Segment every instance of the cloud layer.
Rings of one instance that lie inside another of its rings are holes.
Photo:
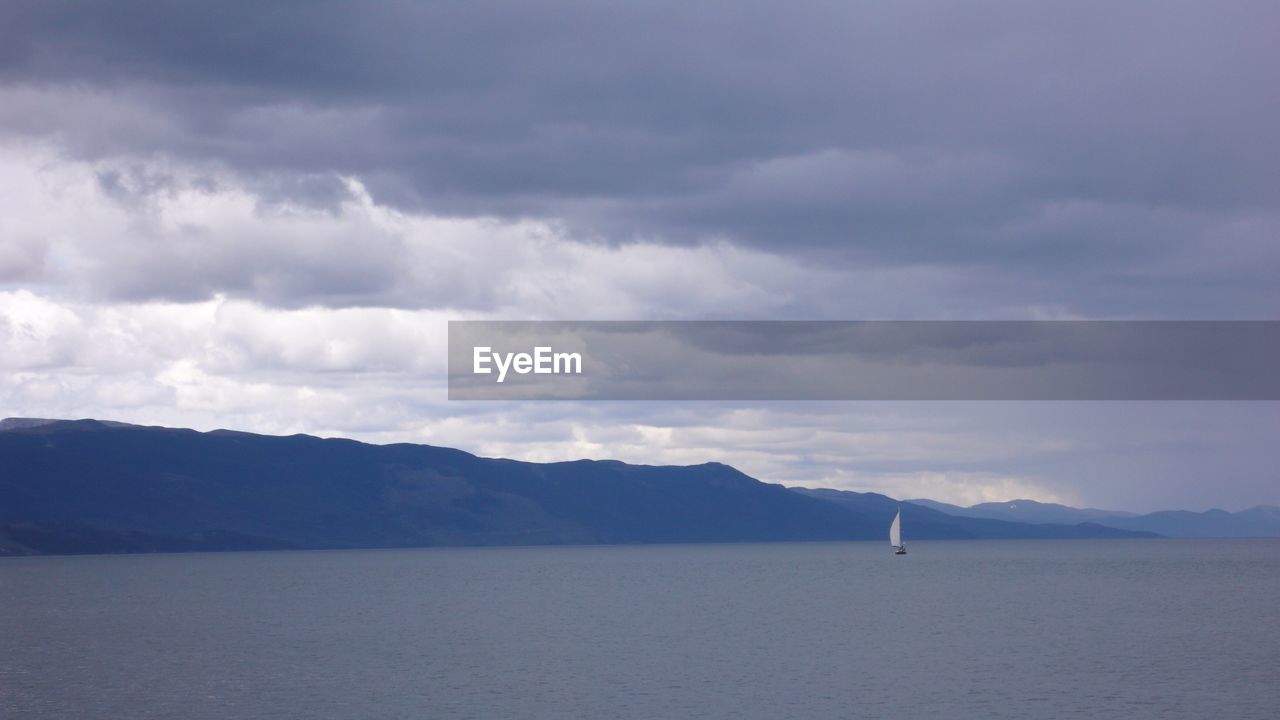
[[[1280,66],[1268,29],[1280,22],[1274,3],[1236,3],[1230,13],[1193,3],[1109,4],[937,3],[669,4],[477,3],[436,5],[316,3],[302,11],[261,11],[256,3],[103,5],[13,4],[4,23],[0,130],[12,137],[51,139],[78,159],[171,157],[240,175],[260,194],[329,207],[342,205],[355,177],[380,205],[438,216],[550,220],[575,240],[698,243],[716,240],[815,257],[844,266],[948,266],[983,275],[1029,277],[1049,298],[1094,315],[1261,316],[1280,308],[1269,276],[1256,268],[1280,264],[1272,239],[1279,227],[1280,167],[1271,157],[1280,120]],[[336,293],[356,292],[379,278],[358,265],[339,277],[311,267],[311,282],[265,287],[263,297],[303,301],[322,284]],[[236,282],[214,265],[206,282]]]

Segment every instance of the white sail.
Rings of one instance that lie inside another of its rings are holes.
[[[889,537],[891,546],[898,547],[902,545],[901,538],[901,514],[899,509],[892,522],[889,532]]]

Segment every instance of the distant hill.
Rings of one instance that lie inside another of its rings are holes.
[[[1086,508],[1076,508],[1058,504],[1046,503],[1023,499],[984,503],[965,507],[924,499],[913,499],[906,502],[925,506],[952,515],[962,517],[995,519],[1019,522],[1036,523],[1076,524],[1086,522],[1106,523],[1117,518],[1134,517],[1134,513]]]
[[[1233,513],[1215,509],[1200,513],[1188,511],[1161,511],[1143,515],[1087,508],[1083,509],[1022,499],[999,503],[987,503],[964,507],[920,499],[906,501],[959,517],[1009,520],[1030,523],[1068,523],[1091,522],[1115,528],[1151,532],[1170,537],[1202,538],[1213,537],[1280,537],[1280,507],[1264,505]]]
[[[1162,511],[1134,517],[1109,520],[1107,524],[1114,527],[1152,532],[1173,537],[1199,538],[1216,537],[1280,537],[1280,507],[1264,505],[1233,513],[1217,509],[1199,513],[1187,511]]]
[[[876,511],[888,521],[898,509],[902,510],[904,527],[909,538],[929,539],[961,536],[992,539],[1022,539],[1091,538],[1141,536],[1141,532],[1130,535],[1116,535],[1111,528],[1096,523],[1080,522],[1065,524],[1042,524],[1013,522],[1004,520],[950,515],[915,501],[899,501],[880,494],[824,489],[792,488],[795,492],[834,502],[850,509],[866,513]]]
[[[340,548],[597,543],[665,543],[883,539],[896,502],[885,498],[864,502],[800,492],[756,480],[717,462],[689,467],[631,465],[614,461],[581,461],[541,464],[478,457],[455,449],[409,444],[377,445],[299,435],[280,437],[222,430],[207,432],[85,420],[69,421],[12,419],[0,422],[0,551],[6,554],[170,551],[272,548]],[[1057,527],[954,519],[924,508],[907,508],[908,539],[1008,537],[1118,537],[1138,533],[1102,527]]]

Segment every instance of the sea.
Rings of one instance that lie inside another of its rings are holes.
[[[511,719],[852,718],[1280,718],[1280,540],[1145,540],[912,542],[905,557],[878,543],[820,543],[435,549],[0,558],[0,718],[102,718]]]

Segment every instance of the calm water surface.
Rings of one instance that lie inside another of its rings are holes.
[[[13,718],[605,718],[1280,718],[1280,541],[1146,541],[913,542],[910,556],[895,558],[882,545],[862,543],[359,551],[0,559],[0,717]]]

